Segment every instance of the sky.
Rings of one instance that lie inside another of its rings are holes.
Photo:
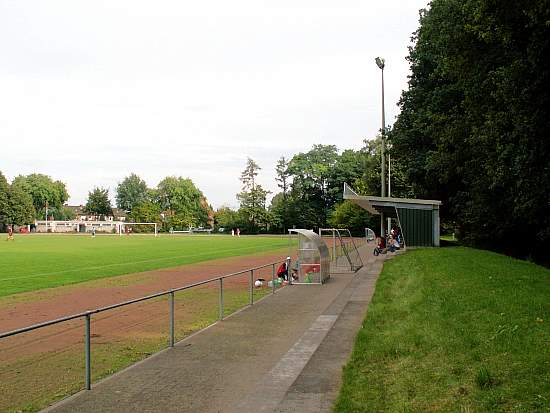
[[[374,57],[384,57],[386,124],[391,125],[398,113],[397,103],[409,76],[407,57],[413,31],[418,27],[419,9],[427,6],[427,0],[344,1],[324,0],[141,1],[137,0],[78,1],[70,0],[0,0],[0,170],[10,182],[15,176],[41,172],[65,183],[73,205],[84,204],[92,187],[106,187],[114,201],[116,185],[133,172],[154,188],[165,176],[189,177],[216,209],[223,205],[238,208],[236,197],[242,186],[239,178],[249,156],[261,166],[257,182],[276,194],[275,168],[278,158],[308,151],[315,144],[334,144],[341,150],[362,148],[364,139],[373,139],[381,128],[381,74]]]

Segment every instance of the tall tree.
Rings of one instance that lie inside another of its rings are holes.
[[[279,188],[281,188],[282,192],[282,201],[276,201],[277,208],[276,209],[282,225],[283,233],[285,233],[288,226],[289,219],[288,212],[288,196],[290,181],[290,173],[288,169],[289,162],[283,155],[278,161],[276,167],[276,178],[275,178],[278,183]],[[273,199],[272,204],[273,206]]]
[[[96,214],[102,217],[99,219],[104,219],[105,216],[112,214],[112,208],[111,203],[109,199],[108,189],[104,188],[95,187],[88,195],[88,199],[85,208],[86,212]]]
[[[348,228],[354,236],[364,236],[365,232],[365,228],[376,228],[376,226],[379,222],[379,218],[369,213],[362,208],[354,204],[348,200],[346,200],[335,206],[328,221],[329,225],[334,228]]]
[[[240,179],[243,184],[242,191],[236,196],[240,203],[240,207],[239,212],[248,224],[248,230],[253,233],[257,233],[259,225],[264,226],[268,223],[268,213],[266,209],[266,199],[269,192],[263,189],[261,185],[257,184],[256,179],[259,170],[261,169],[255,161],[248,157],[246,168],[242,173]]]
[[[222,206],[216,210],[214,217],[215,219],[215,228],[222,228],[229,229],[237,227],[242,227],[242,223],[239,216],[238,211],[236,211],[227,206]]]
[[[179,229],[187,228],[191,226],[195,226],[206,225],[208,221],[209,210],[208,205],[203,194],[194,184],[190,179],[179,177],[167,177],[159,183],[155,194],[161,210],[165,217],[165,221],[169,227],[173,227]]]
[[[146,182],[133,172],[117,185],[116,204],[119,209],[130,211],[136,206],[146,201],[147,199],[148,190]]]
[[[158,203],[154,203],[150,201],[146,201],[138,204],[134,206],[128,216],[128,222],[139,222],[158,223],[160,228],[163,223],[161,219],[161,211],[160,207]],[[168,228],[162,228],[166,231]]]
[[[285,233],[289,227],[291,206],[292,202],[290,195],[287,195],[286,200],[281,191],[271,198],[271,203],[268,209],[271,215],[271,227],[273,232],[280,232]]]
[[[42,174],[31,174],[26,176],[21,175],[15,178],[11,185],[19,188],[30,195],[32,197],[34,208],[40,217],[45,217],[45,208],[47,203],[49,208],[53,210],[61,210],[63,205],[68,199],[69,196],[64,183],[60,181],[53,181],[49,176]]]
[[[32,197],[20,187],[12,184],[8,191],[8,203],[6,213],[6,220],[8,224],[23,225],[32,223],[35,215],[35,211],[32,200]]]
[[[291,212],[294,222],[298,222],[307,227],[325,227],[330,209],[337,202],[333,195],[329,190],[329,185],[331,172],[336,164],[338,157],[338,151],[335,145],[314,145],[312,149],[305,153],[300,153],[294,156],[289,163],[288,170],[293,179],[291,188],[292,196],[294,201],[291,207]]]
[[[0,227],[2,227],[9,222],[7,220],[9,189],[9,185],[4,175],[0,171]]]
[[[442,220],[453,223],[465,242],[480,246],[503,249],[521,254],[546,254],[550,245],[550,199],[546,190],[550,185],[550,170],[547,166],[550,155],[550,141],[547,137],[550,124],[550,11],[547,1],[535,0],[502,1],[486,0],[433,0],[429,10],[422,11],[419,28],[414,37],[416,43],[409,55],[412,73],[408,90],[403,93],[400,103],[401,112],[390,135],[394,156],[402,163],[407,178],[417,196],[443,200]],[[517,239],[532,240],[526,244],[518,243]]]

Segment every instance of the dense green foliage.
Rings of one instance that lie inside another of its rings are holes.
[[[0,242],[0,296],[81,282],[89,280],[162,268],[166,268],[219,258],[255,254],[283,248],[282,256],[287,254],[288,242],[287,237],[242,237],[237,239],[225,236],[162,236],[156,237],[143,235],[123,236],[100,235],[95,237],[72,235],[49,235],[45,236],[23,235],[16,235],[15,242]]]
[[[112,214],[112,207],[110,202],[108,193],[108,189],[104,188],[95,188],[89,192],[87,202],[85,206],[85,210],[87,213],[94,214],[101,217],[100,219],[104,219],[104,217]]]
[[[9,185],[4,175],[0,172],[0,229],[4,230],[9,225],[25,225],[30,223],[34,220],[35,211],[32,198],[21,186]]]
[[[31,196],[34,208],[33,215],[35,210],[37,219],[45,219],[46,211],[46,206],[48,210],[48,216],[60,220],[63,213],[63,204],[68,200],[69,196],[64,183],[60,181],[53,181],[49,176],[41,174],[35,173],[25,176],[19,175],[13,180],[12,187],[16,187]]]
[[[160,224],[161,214],[161,210],[158,204],[151,201],[146,201],[139,204],[133,206],[131,211],[128,216],[128,222],[144,222],[155,223]],[[138,228],[134,229],[138,231]]]
[[[278,182],[282,192],[274,197],[270,209],[273,227],[277,230],[282,231],[289,227],[310,228],[330,227],[348,228],[357,234],[364,234],[364,227],[377,227],[378,217],[371,216],[348,203],[342,203],[343,183],[351,184],[358,193],[368,195],[380,195],[380,138],[376,139],[365,141],[365,146],[357,151],[348,149],[341,152],[334,145],[314,145],[310,151],[297,154],[288,162],[283,158],[278,162],[276,170]],[[410,187],[405,181],[401,166],[394,162],[392,166],[392,196],[410,196]]]
[[[524,256],[530,253],[543,258],[550,246],[550,171],[548,160],[550,156],[550,8],[548,1],[433,0],[428,11],[421,12],[421,25],[414,38],[416,42],[409,55],[412,71],[408,90],[404,92],[400,102],[401,112],[389,136],[393,146],[392,153],[404,167],[405,176],[416,196],[443,200],[442,215],[443,222],[457,229],[461,238],[469,244],[501,249]]]
[[[545,412],[550,409],[550,356],[548,344],[550,340],[550,270],[536,265],[491,252],[461,247],[414,250],[387,262],[377,283],[376,290],[363,325],[358,334],[352,356],[344,370],[344,382],[335,412]]]
[[[268,193],[256,180],[260,168],[256,162],[248,157],[246,168],[242,173],[240,179],[243,184],[242,191],[236,196],[240,203],[239,213],[242,224],[241,229],[254,234],[258,232],[259,228],[263,228],[266,232],[270,221],[269,214],[266,208],[266,198]]]
[[[160,231],[179,230],[185,230],[191,227],[205,226],[211,224],[210,220],[212,213],[211,208],[208,204],[204,195],[194,184],[191,179],[187,178],[172,176],[164,178],[154,189],[148,188],[145,181],[137,175],[132,173],[121,182],[117,187],[116,201],[119,208],[129,211],[128,219],[132,222],[149,222],[159,224]]]
[[[289,225],[288,206],[290,177],[290,173],[288,167],[289,162],[288,162],[283,155],[278,161],[275,168],[277,185],[281,189],[281,193],[274,196],[271,204],[270,211],[276,211],[274,218],[277,217],[277,221],[273,223],[276,228],[282,228],[283,232],[285,233]]]
[[[240,216],[238,212],[226,206],[223,206],[218,209],[215,214],[215,228],[218,229],[224,228],[224,230],[229,231],[234,228],[242,227],[242,221]]]
[[[12,185],[8,191],[8,202],[5,215],[6,217],[6,224],[25,225],[33,222],[35,211],[33,206],[32,197],[19,186]]]
[[[9,224],[8,219],[8,212],[9,192],[8,194],[9,189],[9,185],[4,175],[0,171],[0,226],[5,226],[3,225]]]
[[[348,182],[362,194],[378,194],[380,190],[380,139],[365,142],[365,147],[358,151],[346,150],[340,153],[335,145],[314,145],[310,151],[294,155],[290,161],[281,156],[275,168],[277,183],[281,191],[273,196],[270,207],[266,209],[266,197],[268,193],[257,182],[258,173],[261,169],[252,159],[248,159],[246,169],[242,172],[243,191],[236,196],[241,204],[238,211],[233,211],[227,207],[220,208],[215,214],[216,226],[227,228],[238,227],[248,232],[275,232],[286,233],[287,228],[318,228],[332,226],[350,229],[357,234],[363,234],[365,227],[373,226],[376,219],[342,201],[343,183]],[[399,179],[394,194],[402,194],[409,188]],[[396,166],[396,176],[403,177]]]
[[[147,201],[148,188],[146,182],[137,175],[132,173],[121,182],[118,184],[116,192],[116,204],[119,209],[130,211],[136,206]]]
[[[329,227],[336,228],[348,228],[356,236],[364,236],[366,228],[376,229],[379,224],[380,218],[371,214],[362,208],[351,202],[346,200],[346,201],[336,205],[328,220]]]
[[[168,227],[178,230],[186,229],[190,227],[206,225],[208,218],[210,209],[202,193],[189,178],[175,177],[167,177],[159,183],[155,192],[155,200],[159,205],[164,215],[164,221]]]

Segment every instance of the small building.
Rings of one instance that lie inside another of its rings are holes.
[[[123,230],[125,222],[120,221],[111,221],[113,220],[103,221],[81,220],[65,221],[47,220],[49,221],[38,220],[34,222],[35,231],[38,233],[86,233],[91,232],[94,230],[99,233],[107,233],[111,234],[115,233],[120,234]]]
[[[112,208],[112,213],[108,215],[99,215],[91,213],[86,212],[85,206],[81,205],[75,206],[65,204],[64,207],[72,211],[75,216],[75,220],[80,221],[118,221],[123,222],[127,220],[127,215],[125,211],[121,209],[117,208]]]
[[[406,246],[440,246],[440,225],[439,208],[442,201],[434,200],[412,199],[387,197],[365,196],[358,195],[353,189],[344,183],[344,191],[343,198],[348,200],[354,203],[373,214],[394,219],[401,229],[404,242]]]

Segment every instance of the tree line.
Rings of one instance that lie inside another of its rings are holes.
[[[257,178],[262,168],[250,157],[241,176],[243,187],[237,198],[240,202],[240,206],[236,211],[226,206],[218,209],[215,214],[216,227],[230,228],[239,227],[249,233],[269,232],[274,233],[285,233],[290,227],[315,229],[327,227],[350,228],[356,235],[364,234],[365,227],[377,228],[379,218],[372,216],[358,206],[342,199],[344,182],[350,184],[361,194],[380,194],[380,139],[364,140],[364,146],[359,150],[348,149],[341,152],[333,145],[315,145],[307,152],[295,154],[291,159],[281,157],[276,164],[276,179],[279,190],[272,198],[270,205],[266,205],[266,200],[269,193],[259,184]],[[399,167],[391,167],[395,171],[393,195],[409,195],[409,187],[404,181]]]
[[[0,228],[10,224],[21,225],[32,223],[36,217],[45,217],[46,210],[57,219],[72,219],[71,211],[64,207],[64,203],[69,197],[64,184],[60,181],[53,181],[50,177],[40,174],[31,174],[27,176],[17,176],[10,185],[0,170]]]
[[[116,191],[116,206],[128,214],[127,220],[131,222],[156,222],[164,229],[175,228],[179,229],[197,226],[206,226],[213,218],[212,209],[205,197],[189,178],[177,177],[166,177],[154,188],[148,188],[144,180],[132,173],[118,184]],[[65,205],[69,195],[63,182],[52,180],[49,176],[37,173],[24,176],[17,176],[10,185],[0,171],[0,227],[11,225],[25,225],[33,223],[35,219],[75,220],[75,211]],[[96,216],[100,221],[113,213],[108,189],[95,186],[89,193],[83,212]]]
[[[346,227],[361,235],[366,226],[376,227],[376,220],[360,208],[342,199],[343,182],[351,183],[360,193],[375,194],[380,193],[380,139],[364,142],[364,147],[359,150],[345,150],[341,152],[333,145],[315,145],[307,152],[299,153],[288,159],[280,157],[275,169],[279,191],[267,202],[270,192],[261,185],[259,176],[261,168],[253,159],[248,158],[241,176],[242,190],[235,195],[240,207],[236,209],[223,206],[214,211],[203,194],[189,178],[175,177],[166,177],[154,188],[149,188],[144,180],[134,173],[126,177],[117,185],[115,197],[116,206],[127,213],[127,222],[156,222],[163,231],[185,229],[191,227],[240,228],[243,233],[285,233],[290,228]],[[45,219],[47,207],[49,219],[64,220],[75,219],[74,211],[64,205],[69,196],[64,183],[52,180],[48,175],[36,174],[16,177],[10,185],[0,172],[0,224],[11,224],[22,225],[31,223],[36,219]],[[101,219],[113,214],[108,188],[95,187],[89,192],[84,211]],[[408,187],[397,179],[394,185],[396,191],[406,191]],[[394,178],[400,176],[395,168]]]
[[[389,135],[392,157],[399,160],[406,180],[415,196],[442,200],[442,224],[448,228],[456,230],[459,237],[468,244],[535,258],[547,257],[550,244],[550,162],[550,8],[545,0],[432,0],[429,10],[421,11],[420,26],[414,37],[415,45],[410,50],[408,59],[412,70],[408,90],[404,91],[399,104],[401,111]]]
[[[452,231],[467,244],[545,260],[550,245],[550,138],[550,9],[546,0],[432,0],[429,9],[420,11],[420,28],[414,33],[408,59],[412,68],[408,87],[399,101],[400,113],[388,134],[388,149],[392,159],[392,196],[442,200],[441,220],[444,231]],[[242,190],[236,195],[240,208],[222,207],[213,212],[203,194],[188,178],[168,177],[151,190],[138,175],[131,174],[117,186],[116,202],[118,207],[129,212],[130,220],[162,223],[164,229],[213,224],[218,228],[238,227],[248,233],[271,232],[285,233],[288,228],[348,227],[359,233],[366,226],[377,228],[376,218],[350,203],[342,200],[343,182],[350,183],[360,194],[380,194],[380,140],[367,140],[361,149],[339,151],[335,145],[315,145],[308,151],[279,159],[275,168],[279,191],[272,195],[261,184],[261,166],[249,158],[241,175]],[[55,219],[69,215],[62,206],[68,197],[64,184],[39,174],[18,177],[10,184],[0,175],[0,222],[26,222],[36,216],[43,216],[46,200]],[[107,189],[93,188],[85,208],[99,212],[110,208]]]

